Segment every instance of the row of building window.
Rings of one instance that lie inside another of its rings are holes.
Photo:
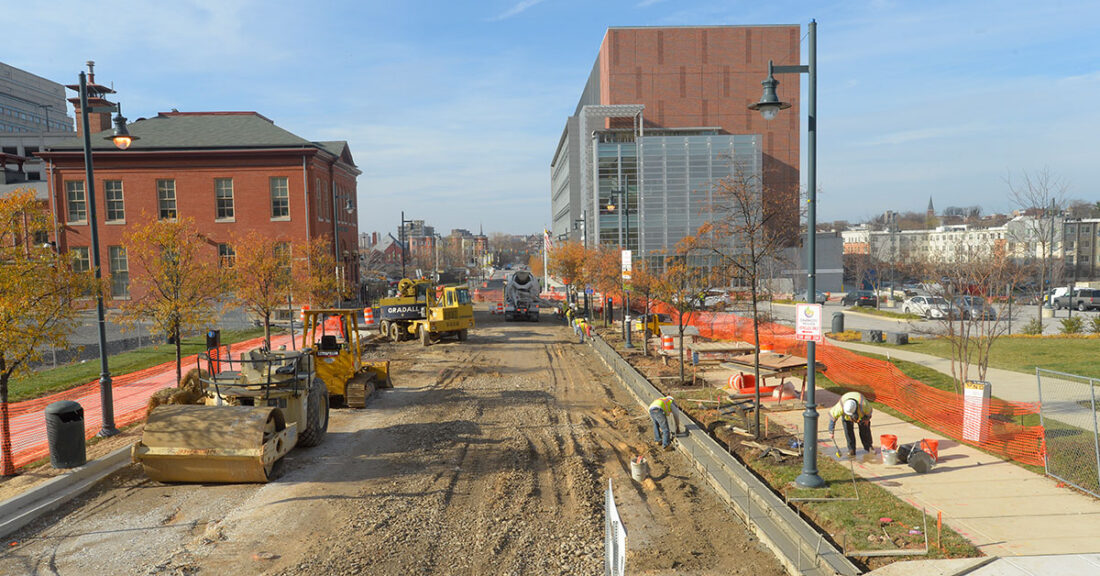
[[[121,299],[129,298],[130,292],[130,285],[127,250],[122,246],[108,246],[108,267],[110,278],[112,298]],[[87,273],[91,268],[89,248],[84,246],[76,246],[69,249],[75,271]],[[218,258],[219,266],[226,268],[234,268],[236,257],[234,248],[227,243],[218,244]]]
[[[29,113],[10,107],[0,105],[0,116],[6,116],[38,125],[46,125],[47,123],[47,117],[43,115],[39,115],[35,113]],[[72,124],[56,121],[49,121],[46,129],[55,128],[62,130],[72,130]],[[21,129],[17,131],[41,131],[39,130]],[[0,125],[6,124],[0,121]]]
[[[82,223],[87,221],[87,196],[83,181],[65,181],[67,223]],[[216,178],[214,182],[215,198],[215,219],[220,220],[232,220],[235,216],[234,191],[232,178]],[[104,185],[104,194],[106,209],[106,222],[120,222],[125,220],[125,204],[122,180],[105,180]],[[174,219],[178,218],[176,181],[172,179],[157,179],[156,185],[158,218],[163,219]],[[288,177],[273,177],[269,180],[272,219],[283,219],[290,217]]]

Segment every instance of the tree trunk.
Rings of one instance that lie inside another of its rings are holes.
[[[272,349],[271,348],[271,339],[270,316],[270,312],[265,311],[263,318],[264,318],[264,333],[265,345],[268,350]],[[306,328],[303,325],[303,334]]]
[[[760,377],[760,344],[758,314],[757,293],[754,279],[749,280],[753,282],[750,291],[750,297],[752,301],[753,329],[755,350],[754,351],[754,375],[755,385],[754,396],[755,406],[754,410],[755,420],[753,433],[756,439],[760,439],[760,388],[762,384]]]
[[[173,327],[173,333],[175,345],[176,367],[176,378],[177,386],[178,388],[182,378],[182,363],[181,332],[178,324]]]
[[[0,373],[0,476],[13,476],[16,474],[13,462],[12,443],[9,418],[9,405],[8,401],[9,391],[9,372],[5,370],[4,372]]]

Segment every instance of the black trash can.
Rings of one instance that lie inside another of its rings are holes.
[[[45,409],[46,428],[51,464],[55,468],[72,468],[84,465],[86,461],[84,426],[84,412],[82,407],[79,403],[72,401],[58,401],[48,405]]]
[[[844,314],[841,312],[834,312],[832,319],[832,333],[837,334],[844,332]]]

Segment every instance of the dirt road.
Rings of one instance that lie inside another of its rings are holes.
[[[9,539],[0,555],[1,574],[127,574],[150,575],[246,574],[298,575],[339,574],[405,575],[410,574],[601,574],[603,569],[603,490],[611,478],[620,512],[628,531],[628,571],[633,574],[783,574],[781,567],[689,470],[678,452],[650,452],[651,478],[640,484],[630,481],[629,459],[652,448],[647,414],[633,403],[588,346],[574,344],[566,327],[555,323],[508,323],[478,312],[478,326],[466,343],[442,342],[425,349],[417,343],[384,344],[371,355],[392,358],[395,389],[380,392],[364,410],[333,410],[329,434],[322,446],[292,451],[278,480],[265,485],[164,485],[150,481],[134,466],[108,479],[98,489]]]

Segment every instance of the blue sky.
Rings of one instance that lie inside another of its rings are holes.
[[[986,213],[1013,209],[1005,179],[1047,168],[1066,182],[1070,198],[1099,201],[1097,137],[1100,132],[1100,4],[1094,0],[969,2],[965,1],[705,2],[690,0],[594,0],[376,1],[188,0],[134,2],[53,0],[47,3],[20,2],[5,7],[6,30],[2,61],[58,82],[74,84],[85,60],[96,60],[97,81],[113,84],[130,120],[164,111],[256,110],[289,131],[312,140],[347,140],[362,172],[358,183],[361,231],[396,231],[401,210],[447,234],[452,228],[532,234],[549,223],[549,163],[567,116],[573,112],[607,26],[801,24],[818,20],[818,148],[819,220],[865,220],[889,209],[923,211],[930,195],[937,207],[981,205]]]

